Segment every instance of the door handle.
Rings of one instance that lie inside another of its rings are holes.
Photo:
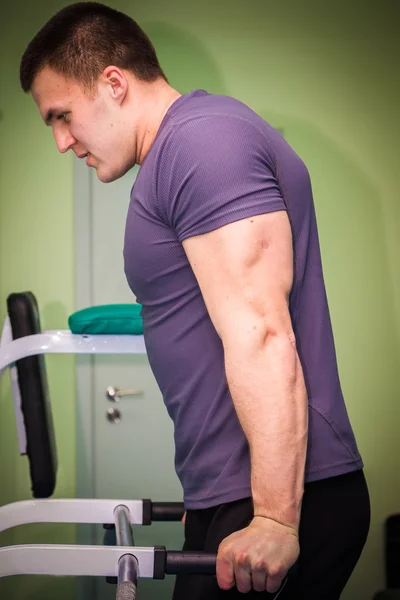
[[[108,386],[106,391],[106,395],[107,399],[113,402],[119,402],[122,396],[139,396],[143,395],[143,390],[133,389],[119,389],[118,387]]]

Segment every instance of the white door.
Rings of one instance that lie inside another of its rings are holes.
[[[79,439],[78,460],[83,459],[91,485],[85,490],[95,498],[148,499],[155,501],[182,501],[182,489],[174,470],[173,427],[145,355],[119,356],[98,355],[92,358],[86,365],[90,372],[91,423],[86,427],[78,426],[78,435],[86,439]],[[77,233],[77,244],[87,256],[77,254],[78,286],[87,287],[86,296],[92,305],[115,303],[132,303],[136,300],[129,288],[124,275],[122,255],[126,215],[130,199],[130,192],[137,172],[136,168],[116,182],[109,184],[99,183],[94,170],[84,171],[77,165],[77,185],[81,183],[90,198],[83,198],[81,189],[80,201],[87,204],[87,232],[80,226]],[[179,523],[154,523],[150,526],[136,526],[133,531],[135,545],[148,546],[161,545],[169,549],[181,549],[183,542],[183,525]],[[170,599],[174,577],[168,576],[162,581],[139,579],[138,595],[139,600]],[[115,587],[99,579],[91,582],[91,600],[103,600],[115,598]],[[118,403],[110,401],[105,394],[108,386],[138,390],[140,395],[122,397]],[[102,543],[104,531],[100,526],[92,534],[96,543]],[[85,210],[85,206],[76,206],[77,220]],[[78,393],[78,404],[89,400],[82,393]],[[78,413],[87,411],[88,406],[78,406]],[[119,411],[119,419],[113,420],[114,411]],[[86,284],[83,276],[85,268],[87,272]],[[81,240],[86,235],[86,246]],[[83,450],[90,446],[90,453]]]

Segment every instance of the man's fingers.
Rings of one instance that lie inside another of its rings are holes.
[[[267,575],[265,567],[261,566],[253,569],[251,574],[252,582],[253,587],[255,591],[262,592],[266,591],[266,583]]]
[[[239,555],[239,558],[235,565],[235,576],[236,586],[239,591],[243,593],[249,592],[252,588],[251,566],[247,561],[243,560],[242,561]]]
[[[267,579],[266,591],[270,593],[276,593],[280,588],[282,584],[283,579],[282,575],[278,575],[280,576],[268,576]]]
[[[222,558],[219,556],[217,556],[216,566],[216,570],[217,580],[219,587],[224,590],[228,590],[232,588],[235,584],[234,569],[232,561],[226,558]]]

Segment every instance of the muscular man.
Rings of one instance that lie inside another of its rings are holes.
[[[131,18],[104,5],[83,2],[63,8],[34,36],[21,61],[21,83],[24,91],[30,91],[46,124],[51,125],[59,152],[73,151],[93,168],[102,182],[111,182],[139,163],[127,219],[124,255],[127,280],[141,305],[148,358],[175,427],[176,469],[183,486],[186,514],[185,549],[218,551],[217,577],[177,577],[174,600],[236,598],[249,591],[248,598],[272,597],[277,591],[282,599],[337,600],[359,559],[369,529],[369,500],[360,457],[342,395],[323,276],[311,184],[305,165],[278,132],[240,101],[198,90],[182,95],[168,84],[150,40]],[[282,589],[288,569],[297,562],[297,572]]]

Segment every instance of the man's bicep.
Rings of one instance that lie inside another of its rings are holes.
[[[293,279],[293,256],[291,227],[286,211],[278,211],[247,218],[227,225],[208,233],[183,240],[183,246],[198,282],[210,316],[219,335],[223,339],[230,335],[232,326],[241,335],[249,335],[248,327],[261,320],[264,325],[264,330],[273,331],[287,330],[291,327],[288,309],[288,301]]]

